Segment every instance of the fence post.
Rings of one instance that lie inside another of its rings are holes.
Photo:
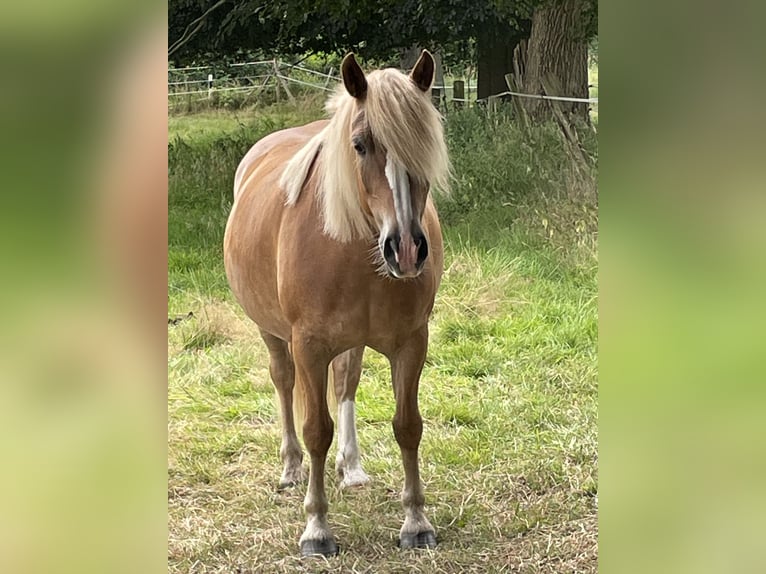
[[[290,102],[293,103],[295,102],[295,99],[291,92],[289,88],[288,82],[280,76],[279,71],[279,66],[276,66],[275,71],[275,77],[277,82],[281,84]],[[290,72],[289,68],[285,73],[286,75]]]
[[[453,104],[455,109],[460,109],[464,107],[463,104],[465,103],[461,100],[465,100],[464,84],[464,80],[455,80],[453,84]]]
[[[273,59],[273,69],[275,85],[275,92],[276,102],[279,103],[280,101],[279,80],[278,75],[279,71],[279,67],[276,59]]]
[[[581,167],[584,173],[588,173],[589,162],[582,148],[576,131],[563,111],[559,101],[555,100],[548,100],[555,119],[559,123],[563,136],[564,141],[568,146],[571,155],[575,161],[575,168]],[[551,96],[562,95],[561,87],[555,75],[551,73],[547,73],[541,78],[541,82],[546,95]]]
[[[432,88],[432,99],[433,105],[438,109],[436,110],[440,109],[441,92],[441,88],[436,87],[438,88]]]
[[[491,113],[496,113],[498,109],[498,102],[501,98],[498,96],[492,95],[487,98],[487,104],[488,111],[493,112]]]
[[[328,88],[329,83],[332,79],[332,76],[334,71],[334,67],[330,67],[330,69],[328,73],[327,78],[324,84],[324,88]]]
[[[528,136],[531,134],[530,129],[529,120],[525,109],[520,97],[516,96],[512,96],[512,103],[523,132]],[[505,81],[510,91],[514,91],[518,93],[522,93],[522,86],[519,77],[513,74],[505,74]]]
[[[213,82],[214,78],[212,73],[210,73],[207,80],[208,86],[208,99],[212,99],[213,89]]]

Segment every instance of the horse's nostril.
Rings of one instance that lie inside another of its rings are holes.
[[[395,236],[390,236],[384,241],[383,250],[383,255],[386,260],[390,262],[395,260],[395,255],[398,249],[398,243]]]
[[[429,251],[428,247],[428,243],[424,236],[415,239],[415,244],[417,248],[417,259],[416,264],[419,266],[423,264],[427,257]]]

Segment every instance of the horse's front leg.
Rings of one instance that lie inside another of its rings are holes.
[[[422,484],[420,480],[418,462],[418,450],[422,433],[422,421],[418,406],[418,388],[420,375],[425,360],[428,342],[428,329],[425,325],[408,340],[390,357],[393,385],[396,401],[396,409],[393,421],[393,426],[396,439],[400,447],[405,475],[402,499],[405,515],[405,520],[400,532],[400,548],[432,548],[436,546],[436,537],[434,529],[424,514],[424,497]]]
[[[300,539],[301,556],[321,555],[330,556],[338,553],[336,542],[327,522],[328,503],[325,492],[324,478],[326,457],[333,438],[333,424],[326,401],[327,375],[331,356],[309,339],[293,336],[293,356],[299,387],[299,391],[303,393],[305,417],[303,428],[303,439],[310,458],[309,482],[304,504],[307,515],[307,525]]]

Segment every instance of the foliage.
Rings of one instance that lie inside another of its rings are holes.
[[[266,3],[261,0],[229,0],[224,6],[210,15],[198,35],[178,54],[184,61],[201,54],[233,54],[243,50],[288,53],[324,52],[337,53],[352,50],[365,57],[388,60],[400,49],[415,45],[440,48],[453,59],[470,57],[471,43],[479,31],[496,21],[502,21],[516,27],[530,18],[535,7],[541,0],[400,0],[363,1],[337,0],[318,2],[303,0],[282,0]],[[173,40],[181,37],[186,26],[213,4],[211,0],[169,0],[169,35]],[[596,0],[585,0],[587,14],[595,13]],[[588,35],[595,33],[594,18],[588,17]]]
[[[574,170],[557,125],[550,123],[532,126],[527,136],[513,119],[511,104],[501,104],[496,112],[490,113],[483,107],[475,107],[447,115],[446,130],[454,172],[453,192],[449,198],[436,198],[440,214],[448,226],[472,220],[482,213],[492,213],[493,224],[507,230],[521,223],[529,232],[533,231],[558,246],[570,243],[595,244],[596,222],[595,174],[578,174]],[[597,141],[594,132],[581,125],[578,130],[586,152],[596,163],[598,155]]]

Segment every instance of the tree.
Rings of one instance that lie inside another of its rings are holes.
[[[508,90],[504,76],[512,71],[514,50],[521,41],[529,37],[530,26],[531,22],[525,19],[515,20],[510,20],[499,15],[493,15],[477,31],[477,63],[478,75],[477,98],[482,99]]]
[[[588,40],[596,34],[597,18],[597,5],[595,0],[553,0],[538,6],[533,13],[531,31],[526,50],[523,77],[523,89],[526,94],[545,94],[545,83],[550,83],[562,92],[554,95],[582,98],[588,98]],[[528,99],[524,105],[528,112],[537,117],[546,117],[550,112],[550,106],[542,100]],[[589,107],[584,103],[561,101],[560,105],[564,111],[587,120]]]
[[[489,19],[497,18],[494,0],[363,0],[359,1],[339,0],[312,2],[305,0],[225,0],[225,5],[207,18],[196,39],[188,42],[178,56],[184,58],[210,51],[232,52],[238,49],[258,49],[293,52],[304,50],[327,51],[345,51],[352,49],[367,57],[387,58],[397,50],[417,43],[463,50]],[[186,27],[219,0],[169,0],[169,37],[172,43],[180,37]]]
[[[178,62],[206,53],[230,55],[242,50],[298,54],[313,51],[340,53],[352,50],[364,57],[396,63],[402,50],[415,45],[441,50],[448,59],[454,54],[465,58],[475,41],[480,98],[506,91],[505,75],[513,70],[513,52],[520,41],[529,37],[525,90],[541,94],[541,79],[548,73],[558,76],[567,95],[587,94],[587,38],[594,33],[587,26],[596,20],[587,18],[588,9],[595,13],[596,0],[333,0],[321,2],[303,0],[169,0],[169,37],[174,42],[189,29],[197,30],[197,36],[185,39],[174,55]]]
[[[171,56],[176,52],[182,49],[189,42],[204,28],[213,12],[225,5],[230,0],[217,0],[214,4],[205,10],[202,14],[186,25],[182,34],[170,43],[168,47],[168,55]]]

